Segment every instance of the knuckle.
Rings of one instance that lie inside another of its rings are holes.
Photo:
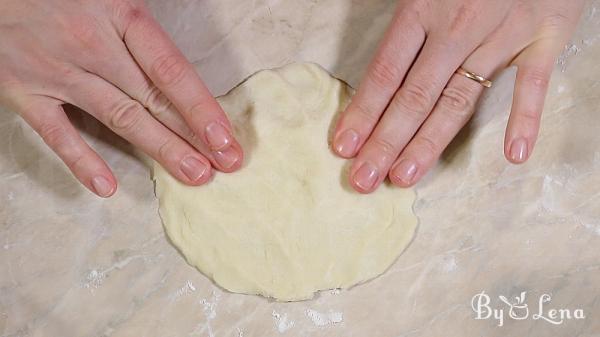
[[[398,22],[402,22],[405,20],[410,20],[414,22],[422,22],[427,16],[427,14],[431,12],[431,4],[429,0],[414,0],[410,1],[404,1],[402,6],[398,6],[396,11],[395,20],[401,20]]]
[[[382,88],[395,87],[399,82],[400,72],[397,66],[395,66],[393,62],[389,60],[390,59],[384,56],[375,58],[371,66],[370,72],[369,72],[371,80],[378,86]]]
[[[432,104],[430,96],[427,89],[422,84],[408,84],[399,90],[397,96],[390,104],[392,109],[402,111],[415,118],[420,120],[428,114]]]
[[[58,147],[65,143],[67,135],[63,127],[59,125],[53,124],[44,124],[39,127],[39,134],[45,143],[52,148]]]
[[[520,119],[521,117],[521,122],[528,124],[537,124],[539,121],[541,115],[539,111],[531,109],[525,109],[527,110],[522,110],[519,114]]]
[[[379,153],[382,153],[386,155],[386,156],[390,156],[394,157],[400,152],[396,150],[396,146],[391,142],[384,138],[378,137],[374,139],[373,138],[372,144]]]
[[[444,89],[438,103],[442,109],[444,111],[457,119],[462,121],[470,116],[475,104],[474,95],[468,89],[447,87],[449,88]]]
[[[528,84],[541,91],[547,89],[549,85],[550,78],[549,73],[546,69],[539,67],[532,67],[532,68],[525,70],[523,76],[523,81]]]
[[[165,112],[169,110],[171,106],[170,100],[156,87],[152,86],[148,91],[143,101],[144,107],[146,107],[154,117],[158,118],[163,116]]]
[[[420,154],[427,154],[432,158],[436,156],[437,154],[441,152],[441,148],[436,141],[434,141],[432,137],[428,135],[420,135],[415,137],[413,141],[415,146],[417,147]]]
[[[168,161],[169,156],[173,153],[173,140],[170,138],[164,141],[159,147],[157,152],[158,156],[158,158],[164,162]]]
[[[119,104],[113,111],[109,119],[110,127],[119,132],[126,133],[130,133],[135,132],[136,127],[138,126],[143,114],[143,108],[138,102],[129,100],[127,102]]]
[[[152,69],[154,76],[159,83],[165,86],[171,86],[177,84],[182,78],[185,72],[186,66],[184,59],[180,56],[171,54],[167,54],[157,58],[153,64]]]
[[[367,104],[364,102],[357,102],[355,106],[355,111],[357,112],[359,116],[365,120],[370,123],[375,123],[379,120],[378,116],[379,114],[375,111],[371,105]]]
[[[86,154],[77,144],[70,139],[68,134],[62,126],[54,124],[43,124],[39,129],[38,133],[46,144],[57,153],[71,171],[78,172],[85,162]]]
[[[86,16],[81,17],[73,18],[68,22],[66,23],[67,27],[67,32],[70,32],[71,36],[77,45],[84,48],[84,50],[91,50],[95,52],[102,48],[101,29],[98,22],[94,17]]]
[[[143,7],[140,1],[124,0],[113,0],[107,2],[107,3],[113,14],[116,18],[120,18],[127,25],[135,21],[144,15]]]
[[[457,40],[464,39],[465,33],[469,31],[472,27],[473,23],[477,21],[480,16],[480,11],[479,6],[476,0],[465,0],[461,6],[455,11],[449,14],[450,18],[447,32],[447,36],[457,38]]]
[[[566,15],[562,13],[558,12],[553,12],[553,13],[546,16],[542,19],[542,26],[553,30],[559,29],[561,30],[565,28],[565,25],[570,23],[571,19]]]
[[[80,168],[85,168],[86,156],[82,154],[80,154],[69,160],[65,160],[65,163],[70,170],[75,173],[76,172],[80,171]]]
[[[55,68],[56,78],[56,84],[64,88],[68,92],[72,92],[81,86],[85,84],[88,80],[81,71],[76,71],[75,67],[63,66],[59,66]]]
[[[185,110],[191,119],[192,118],[200,118],[205,112],[209,111],[209,107],[207,102],[205,100],[201,99],[196,102],[196,103],[192,104],[189,108]]]

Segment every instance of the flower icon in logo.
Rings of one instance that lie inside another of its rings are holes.
[[[525,302],[526,296],[527,291],[521,292],[520,296],[516,296],[512,304],[505,296],[499,295],[499,299],[507,305],[509,306],[509,317],[515,320],[526,320],[529,316],[529,311],[528,306]]]

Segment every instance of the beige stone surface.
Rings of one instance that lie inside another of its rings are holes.
[[[116,197],[102,201],[83,189],[23,121],[7,110],[0,113],[0,336],[446,336],[600,336],[600,11],[600,0],[590,1],[579,29],[558,65],[551,87],[538,146],[529,164],[511,167],[502,156],[502,141],[512,91],[513,71],[504,72],[482,100],[477,115],[449,149],[436,169],[418,185],[415,211],[421,223],[414,242],[386,274],[373,281],[342,292],[324,292],[315,300],[293,303],[276,303],[259,297],[231,294],[221,290],[189,265],[165,237],[159,218],[148,169],[129,147],[89,118],[77,118],[88,139],[111,164],[121,182]],[[355,86],[392,14],[394,1],[311,0],[307,1],[254,0],[154,1],[150,5],[181,48],[196,65],[215,94],[222,94],[253,72],[295,61],[315,61]],[[544,308],[583,309],[587,318],[554,325],[541,319],[511,320],[506,312],[503,328],[493,320],[475,320],[470,298],[484,291],[492,297],[492,307],[505,309],[497,296],[512,298],[527,290],[526,302],[536,314],[540,295],[550,293],[553,299]]]

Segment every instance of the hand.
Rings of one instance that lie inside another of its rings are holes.
[[[101,197],[110,197],[116,191],[116,180],[105,162],[84,141],[70,122],[61,105],[68,103],[86,111],[160,163],[175,177],[187,185],[200,185],[211,179],[212,167],[225,172],[231,172],[239,168],[243,159],[241,147],[232,136],[231,126],[223,111],[190,64],[151,15],[142,0],[4,0],[1,5],[0,18],[0,101],[19,113],[66,164],[82,184]]]
[[[513,163],[523,163],[530,156],[536,140],[548,84],[555,62],[574,30],[582,10],[584,0],[504,0],[500,1],[478,0],[401,0],[397,13],[354,98],[337,125],[333,146],[338,155],[347,158],[356,157],[350,171],[350,182],[357,191],[370,194],[388,176],[393,183],[402,187],[414,185],[436,162],[442,152],[471,117],[476,103],[484,88],[477,82],[455,73],[460,67],[489,79],[499,70],[511,64],[518,67],[512,110],[505,136],[505,156]]]

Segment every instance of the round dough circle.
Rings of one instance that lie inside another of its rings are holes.
[[[226,95],[218,99],[232,121],[236,136],[245,150],[245,163],[242,170],[233,174],[217,173],[211,183],[200,187],[185,186],[173,178],[159,165],[155,163],[156,192],[160,202],[160,214],[169,237],[190,263],[225,289],[233,292],[262,295],[284,301],[309,299],[319,290],[350,287],[380,275],[389,267],[411,241],[418,221],[411,211],[415,197],[414,190],[394,188],[384,183],[374,194],[362,195],[353,191],[346,182],[348,161],[337,157],[331,152],[328,140],[335,116],[347,106],[353,90],[315,64],[299,63],[257,73]]]

